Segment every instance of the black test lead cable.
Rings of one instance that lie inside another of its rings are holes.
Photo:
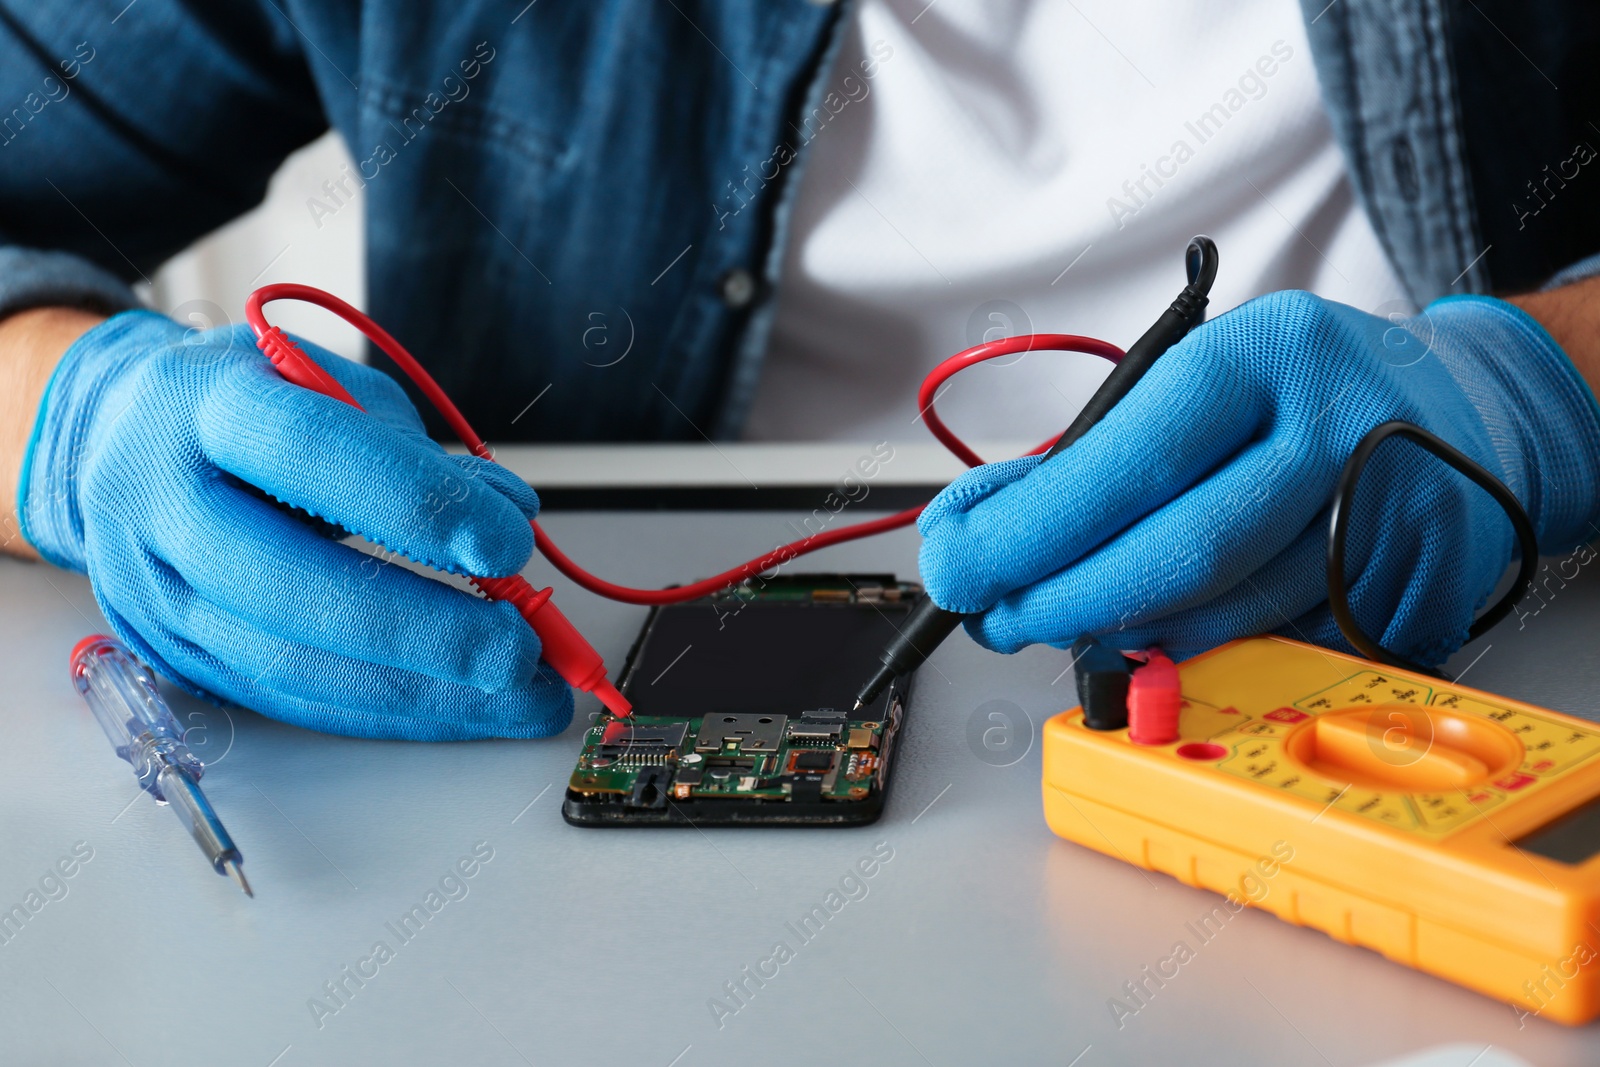
[[[1392,436],[1405,438],[1437,457],[1488,493],[1502,508],[1515,531],[1521,556],[1517,577],[1500,600],[1471,623],[1467,635],[1467,642],[1479,637],[1508,615],[1530,586],[1538,559],[1537,535],[1527,513],[1507,486],[1470,458],[1440,438],[1413,423],[1395,420],[1380,424],[1367,433],[1352,452],[1343,469],[1330,510],[1326,576],[1330,611],[1341,634],[1360,654],[1373,661],[1404,670],[1441,677],[1444,672],[1427,668],[1397,655],[1370,638],[1357,624],[1350,602],[1346,576],[1346,543],[1356,490],[1365,467],[1378,446]]]
[[[1186,248],[1185,261],[1188,284],[1154,324],[1131,346],[1055,444],[1045,453],[1042,461],[1047,461],[1078,440],[1128,394],[1159,357],[1202,321],[1218,265],[1218,253],[1215,243],[1204,235],[1194,237]],[[858,693],[854,707],[858,710],[873,702],[894,677],[915,671],[967,616],[946,610],[925,598],[880,654],[880,667]]]

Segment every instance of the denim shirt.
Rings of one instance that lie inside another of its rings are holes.
[[[1402,281],[1419,304],[1449,293],[1508,293],[1536,288],[1564,270],[1563,282],[1600,270],[1600,263],[1583,262],[1600,250],[1600,166],[1590,166],[1600,155],[1600,91],[1600,7],[1586,0],[1332,0],[1301,0],[1324,100],[1359,197]]]
[[[283,157],[332,126],[348,144],[356,166],[329,177],[312,217],[339,212],[358,183],[366,190],[368,310],[419,357],[490,441],[720,439],[737,436],[760,374],[792,202],[810,143],[853,89],[831,65],[850,0],[605,0],[436,4],[375,0],[241,0],[217,7],[162,0],[102,3],[0,0],[0,313],[56,302],[111,309],[133,305],[129,286],[193,240],[257,204]],[[1576,0],[1552,0],[1531,14],[1509,0],[1305,0],[1306,19],[1329,111],[1360,198],[1413,298],[1531,287],[1600,249],[1600,222],[1578,143],[1600,146],[1595,67],[1596,17]]]

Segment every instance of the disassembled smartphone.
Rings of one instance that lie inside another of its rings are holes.
[[[652,609],[624,665],[619,687],[634,705],[634,714],[622,720],[603,712],[588,731],[567,791],[562,815],[573,825],[847,825],[873,822],[883,811],[894,745],[906,711],[909,677],[898,678],[870,705],[852,712],[855,687],[877,667],[877,654],[923,595],[921,587],[886,575],[800,574],[754,580],[706,598]]]

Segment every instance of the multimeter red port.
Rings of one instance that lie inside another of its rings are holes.
[[[1233,642],[1177,666],[1182,700],[1177,736],[1166,745],[1135,744],[1127,730],[1088,730],[1078,708],[1053,717],[1044,728],[1044,808],[1051,830],[1077,843],[1237,899],[1556,1021],[1581,1024],[1600,1014],[1600,725],[1551,711],[1276,636]],[[1269,883],[1257,873],[1264,856],[1277,857]]]

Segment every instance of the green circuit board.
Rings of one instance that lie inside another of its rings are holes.
[[[905,703],[906,683],[900,680],[869,706],[851,711],[853,688],[871,672],[877,651],[922,595],[920,587],[887,576],[795,575],[731,589],[710,598],[654,610],[629,657],[621,686],[636,708],[626,719],[602,712],[587,730],[568,787],[568,802],[615,820],[746,821],[808,811],[812,817],[862,801],[880,802]]]
[[[672,800],[739,797],[773,799],[863,799],[871,789],[885,752],[885,723],[877,719],[855,719],[826,709],[809,717],[725,712],[694,718],[637,716],[622,720],[605,715],[586,733],[584,746],[569,785],[576,792],[622,794],[636,807],[656,802],[652,789]]]

